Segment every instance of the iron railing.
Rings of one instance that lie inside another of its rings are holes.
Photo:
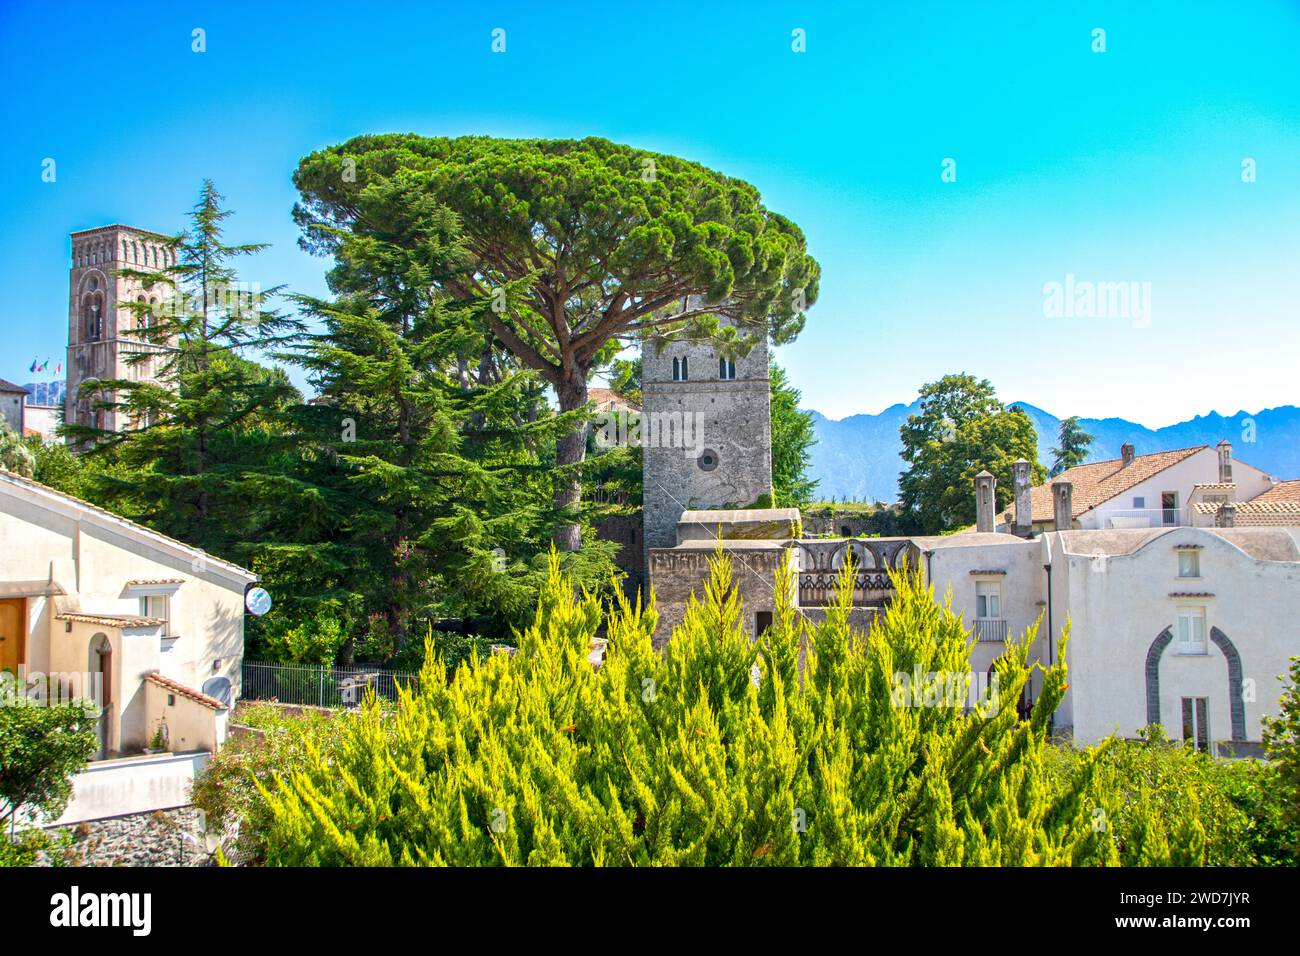
[[[978,642],[1003,642],[1007,639],[1009,631],[1007,620],[998,619],[979,619],[974,621],[973,631]]]
[[[240,697],[245,700],[275,700],[281,703],[335,708],[358,706],[369,689],[379,697],[396,700],[398,685],[414,688],[418,683],[418,674],[392,671],[364,665],[338,667],[326,665],[284,664],[245,661],[242,666],[242,687]]]

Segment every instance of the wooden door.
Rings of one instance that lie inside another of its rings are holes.
[[[20,665],[25,662],[26,617],[25,598],[0,600],[0,670],[10,670],[17,675]]]

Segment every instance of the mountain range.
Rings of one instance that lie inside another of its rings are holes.
[[[1214,412],[1155,430],[1121,418],[1080,418],[1081,427],[1094,437],[1086,462],[1119,458],[1122,443],[1132,442],[1138,455],[1205,444],[1213,445],[1225,438],[1233,443],[1235,457],[1282,479],[1300,478],[1300,408],[1288,405],[1252,413],[1241,411],[1227,417]],[[877,414],[859,414],[835,421],[811,410],[817,442],[811,450],[811,476],[818,481],[816,498],[893,502],[897,497],[897,478],[905,466],[901,458],[900,426],[920,409],[920,399],[909,405],[895,404]],[[1050,469],[1061,419],[1026,402],[1012,402],[1028,414],[1037,429],[1039,461]]]

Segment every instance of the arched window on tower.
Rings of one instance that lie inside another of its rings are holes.
[[[83,319],[86,341],[96,341],[101,339],[103,335],[103,297],[101,293],[95,292],[83,297]]]
[[[688,370],[688,361],[686,357],[675,357],[673,360],[673,381],[685,381],[689,379]]]
[[[723,380],[734,380],[736,377],[736,368],[734,359],[730,359],[723,357],[719,357],[719,378]]]

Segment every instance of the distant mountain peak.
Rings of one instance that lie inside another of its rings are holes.
[[[1234,444],[1234,456],[1281,479],[1300,477],[1300,407],[1286,405],[1254,412],[1240,410],[1228,416],[1212,411],[1175,424],[1155,429],[1121,418],[1080,418],[1080,426],[1095,437],[1085,462],[1117,459],[1121,444],[1132,441],[1138,454],[1216,444],[1225,437]],[[895,403],[877,414],[859,413],[834,421],[814,411],[814,430],[818,441],[811,451],[811,474],[818,482],[817,497],[857,500],[897,500],[897,477],[903,469],[899,428],[918,407],[919,400],[910,404]],[[1022,408],[1034,423],[1038,437],[1039,461],[1048,468],[1062,419],[1026,401],[1013,401],[1006,406]],[[1249,429],[1242,422],[1251,419]]]

